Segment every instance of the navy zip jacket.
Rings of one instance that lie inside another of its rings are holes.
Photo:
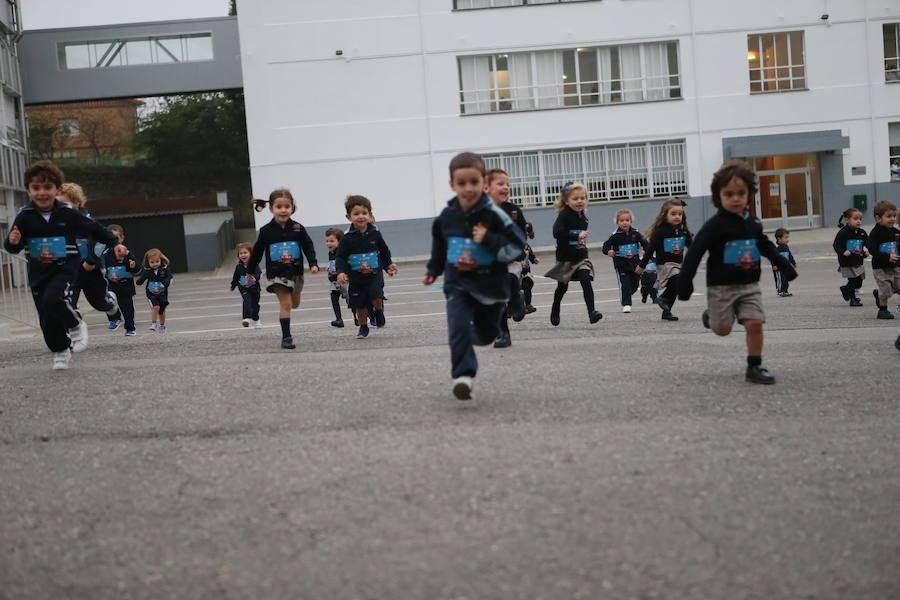
[[[16,217],[10,230],[14,227],[18,228],[22,236],[19,244],[11,244],[8,237],[4,241],[4,247],[8,252],[16,254],[27,248],[28,252],[28,281],[31,288],[40,288],[47,279],[62,270],[69,270],[74,276],[81,262],[77,242],[78,237],[90,237],[111,247],[119,245],[117,236],[95,221],[62,203],[56,200],[51,208],[49,221],[45,220],[37,206],[31,203],[22,208]]]
[[[92,236],[87,236],[82,234],[76,237],[76,241],[82,261],[94,266],[102,268],[105,262],[104,255],[108,247],[101,241],[96,239]],[[89,219],[94,220],[86,209],[83,207],[75,210],[84,216]]]
[[[258,265],[254,271],[250,271],[248,268],[249,264],[245,264],[239,260],[236,265],[230,285],[232,291],[236,288],[240,287],[240,291],[242,292],[251,290],[254,286],[259,286],[259,282],[261,278],[261,270]],[[249,288],[242,286],[241,279],[246,276],[251,275],[255,278],[255,282],[252,282]]]
[[[615,250],[616,254],[613,260],[616,271],[621,272],[634,273],[636,268],[640,262],[639,253],[641,249],[646,253],[649,247],[647,241],[637,229],[631,227],[628,231],[624,231],[618,228],[603,245],[602,250],[605,255],[611,250]],[[633,251],[633,256],[629,258],[625,256],[620,256],[620,249],[624,246]]]
[[[556,240],[556,261],[561,262],[579,262],[588,258],[588,252],[585,239],[577,239],[580,233],[588,230],[588,219],[586,212],[578,213],[566,205],[559,213],[553,225],[553,235]]]
[[[767,257],[791,282],[798,275],[790,262],[779,254],[775,246],[763,232],[762,224],[755,216],[732,213],[720,208],[717,213],[707,221],[696,235],[684,259],[679,279],[679,299],[688,301],[693,291],[692,280],[705,253],[709,252],[706,277],[707,286],[741,285],[759,282],[761,272],[760,255]]]
[[[890,269],[900,267],[900,262],[890,262],[890,252],[882,252],[882,245],[893,243],[893,249],[895,254],[900,254],[900,231],[895,227],[890,228],[876,224],[870,232],[868,236],[867,247],[872,258],[872,269]]]
[[[443,274],[445,294],[454,289],[465,291],[482,304],[507,303],[509,296],[509,288],[507,282],[507,265],[523,253],[525,242],[524,234],[508,215],[495,205],[485,193],[470,210],[465,213],[461,208],[457,197],[452,198],[432,224],[432,245],[431,256],[427,264],[427,275],[435,279]],[[488,230],[480,244],[476,244],[472,238],[472,229],[482,223]]]
[[[123,292],[133,296],[136,292],[134,280],[134,276],[142,271],[142,267],[129,249],[124,260],[116,260],[115,249],[109,249],[104,253],[103,258],[106,271],[106,278],[113,291],[118,295]],[[135,267],[132,269],[128,267],[129,261],[135,261]]]
[[[682,222],[677,227],[665,221],[653,231],[640,264],[642,270],[656,255],[656,263],[660,265],[667,263],[681,263],[687,247],[692,244],[693,236]],[[676,247],[680,248],[680,252],[672,252]]]
[[[146,281],[147,285],[145,290],[147,298],[157,298],[167,302],[167,295],[170,288],[173,277],[170,271],[168,265],[162,264],[156,269],[144,268],[135,284],[140,285]],[[164,286],[158,295],[151,292],[151,283],[162,283]]]
[[[284,226],[279,225],[274,218],[260,229],[248,263],[248,270],[255,271],[265,255],[266,273],[267,278],[282,277],[289,279],[295,277],[302,277],[304,271],[303,254],[307,258],[310,268],[318,266],[313,243],[304,227],[292,219],[288,219]]]
[[[786,244],[776,244],[776,248],[780,255],[784,257],[788,260],[792,266],[796,267],[796,263],[795,259],[792,254],[788,245]]]
[[[327,271],[327,277],[330,282],[333,282],[337,280],[336,258],[336,254],[337,248],[334,250],[329,250],[328,255],[329,263]]]
[[[838,232],[834,240],[833,247],[838,256],[839,267],[853,267],[863,265],[864,255],[864,251],[866,247],[867,234],[862,228],[854,228],[848,225],[844,225]],[[851,256],[844,256],[843,253],[848,250],[851,250]],[[859,248],[859,252],[854,252],[851,248]],[[848,248],[848,241],[850,244]]]
[[[383,238],[380,231],[373,224],[368,223],[365,231],[361,232],[352,227],[342,238],[335,253],[335,264],[336,272],[348,274],[350,282],[354,286],[367,283],[377,276],[381,270],[386,270],[392,262],[390,251]]]

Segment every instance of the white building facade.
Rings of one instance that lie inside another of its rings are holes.
[[[712,212],[708,197],[710,176],[725,158],[740,157],[753,161],[760,175],[760,192],[752,207],[769,229],[833,226],[840,211],[856,202],[870,213],[876,199],[900,200],[900,3],[890,0],[826,1],[636,0],[262,0],[238,12],[253,186],[257,198],[278,187],[290,187],[299,203],[297,218],[311,228],[343,222],[342,199],[351,192],[367,195],[396,255],[426,254],[430,222],[450,197],[447,166],[453,154],[468,150],[484,154],[489,166],[503,167],[511,176],[513,200],[521,204],[538,232],[538,245],[550,244],[551,205],[561,186],[568,180],[584,180],[590,192],[590,217],[605,232],[619,208],[630,208],[643,229],[666,197],[685,197],[693,228]],[[262,212],[257,227],[271,218]]]
[[[11,224],[26,198],[23,180],[23,174],[27,164],[27,136],[22,99],[22,86],[17,49],[17,44],[21,31],[20,25],[21,21],[18,2],[9,0],[0,4],[0,237],[5,237]]]

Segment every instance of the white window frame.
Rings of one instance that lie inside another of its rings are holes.
[[[593,1],[599,0],[453,0],[453,11],[482,10],[500,8],[512,8],[526,6],[534,6]]]
[[[510,175],[510,201],[525,209],[552,206],[566,181],[580,181],[588,188],[588,202],[627,201],[688,196],[685,139],[595,146],[482,154],[487,168],[501,168]]]
[[[802,29],[795,31],[748,34],[747,41],[749,89],[751,94],[780,93],[807,89],[808,75],[805,60],[805,33]],[[768,36],[772,36],[772,50],[774,54],[774,66],[764,66],[764,48],[763,39]],[[793,56],[793,52],[790,35],[800,33],[803,56],[795,63],[797,57]],[[786,64],[779,64],[779,57],[777,53],[778,38],[782,36],[786,38],[787,58]],[[759,63],[759,67],[752,67],[748,64],[752,61],[750,54],[755,51]],[[787,69],[787,77],[779,77],[777,71]],[[775,71],[775,77],[766,77],[766,71]],[[802,69],[802,76],[794,76],[795,69]],[[766,89],[766,84],[774,84],[775,89]],[[756,71],[760,77],[754,81],[752,75]],[[781,90],[781,82],[787,82],[788,86]],[[759,86],[760,90],[753,90],[754,84]],[[756,43],[751,50],[751,42],[755,39]]]
[[[894,39],[895,56],[890,56],[886,44],[883,49],[884,59],[885,83],[900,83],[900,23],[888,23],[883,25],[883,40],[891,35]]]
[[[900,137],[900,122],[888,123],[889,133],[889,146],[888,150],[890,170],[890,181],[900,181],[900,142],[896,138]],[[891,145],[891,141],[897,141],[897,145]],[[896,164],[896,170],[894,167]]]
[[[123,38],[111,40],[92,40],[58,44],[57,48],[59,67],[63,70],[78,70],[165,64],[166,65],[199,62],[215,61],[214,35],[210,30],[186,33],[147,37]],[[141,62],[133,64],[128,63],[128,42],[149,42],[150,56],[149,62]],[[210,57],[197,59],[190,57],[187,40],[193,38],[209,39]],[[72,67],[67,64],[66,48],[85,47],[88,52],[88,67]],[[178,40],[181,50],[181,58],[174,57],[160,42]],[[102,52],[98,52],[98,45],[107,46]]]

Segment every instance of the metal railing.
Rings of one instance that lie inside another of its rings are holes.
[[[12,320],[36,328],[40,327],[31,292],[27,282],[27,260],[19,255],[13,255],[0,248],[0,317]]]

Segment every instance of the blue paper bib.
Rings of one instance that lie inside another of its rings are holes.
[[[370,252],[368,253],[349,254],[348,262],[352,271],[365,275],[371,274],[375,272],[379,269],[379,252]]]
[[[632,244],[624,244],[618,247],[616,256],[623,258],[637,258],[639,250],[637,242]]]
[[[648,263],[645,269],[645,272],[654,272],[657,270],[657,266],[655,262],[650,262],[652,263]]]
[[[570,240],[568,243],[570,245],[576,246],[579,248],[586,248],[586,239],[578,239],[574,240]],[[577,230],[569,230],[568,234],[576,235],[580,235],[584,230],[575,229]]]
[[[475,242],[472,238],[456,237],[450,237],[448,240],[447,253],[447,264],[453,266],[460,271],[467,271],[479,268],[489,267],[495,260],[495,254],[482,245]]]
[[[328,274],[335,274],[336,272],[336,260],[330,260],[328,264],[327,270]]]
[[[152,281],[147,283],[147,288],[151,293],[160,292],[164,291],[165,287],[163,283],[159,282],[154,282]]]
[[[87,259],[90,253],[89,246],[89,241],[82,239],[80,239],[75,241],[78,249],[80,258],[83,260]]]
[[[300,258],[300,250],[298,242],[294,241],[273,243],[269,247],[269,257],[272,262],[292,263]]]
[[[895,241],[891,242],[886,242],[879,245],[879,251],[885,254],[898,253],[898,243]]]
[[[780,252],[779,254],[787,260],[791,259],[790,258],[790,253],[788,252]]]
[[[663,241],[664,251],[667,253],[675,253],[677,249],[677,251],[684,251],[686,239],[685,236],[676,236],[678,237],[665,238]]]
[[[756,267],[760,259],[760,253],[755,239],[749,239],[745,240],[731,240],[724,245],[723,263],[735,265],[740,268],[751,269]]]
[[[115,281],[131,279],[131,275],[123,264],[118,266],[107,267],[106,272],[108,280]]]
[[[29,256],[32,259],[47,263],[58,261],[66,258],[66,241],[65,237],[59,236],[51,237],[29,238],[27,243]]]
[[[240,286],[245,287],[251,287],[258,284],[255,280],[251,281],[247,275],[244,275],[239,278],[239,282]]]
[[[864,241],[860,239],[852,239],[846,241],[846,251],[853,253],[861,254],[863,250]]]

